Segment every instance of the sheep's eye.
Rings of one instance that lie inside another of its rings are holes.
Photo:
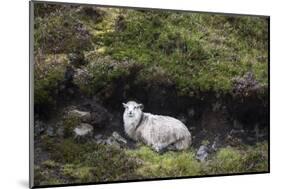
[[[134,110],[135,109],[138,107],[134,106]]]

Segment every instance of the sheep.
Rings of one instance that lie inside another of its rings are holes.
[[[132,101],[126,103],[122,103],[125,109],[123,116],[124,125],[125,133],[132,139],[136,141],[140,141],[151,147],[157,152],[161,153],[167,150],[184,150],[188,148],[191,144],[191,135],[189,131],[185,125],[180,121],[172,117],[159,115],[155,115],[148,113],[143,112],[143,105]]]

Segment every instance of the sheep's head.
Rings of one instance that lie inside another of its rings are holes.
[[[142,104],[139,104],[133,101],[130,101],[126,103],[122,103],[125,109],[124,116],[128,117],[129,118],[133,118],[138,119],[140,118],[142,114],[143,106]]]

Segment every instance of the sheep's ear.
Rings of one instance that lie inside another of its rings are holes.
[[[122,103],[123,107],[126,108],[127,108],[127,104],[126,103]]]
[[[138,106],[142,111],[144,108],[143,104],[139,104]]]

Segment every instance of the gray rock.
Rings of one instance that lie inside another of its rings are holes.
[[[95,137],[95,140],[103,139],[102,138],[103,135],[102,134],[97,134],[99,135],[95,135],[94,139]]]
[[[63,127],[59,127],[56,132],[56,133],[59,137],[63,137],[64,135],[64,128]]]
[[[82,138],[90,136],[91,137],[93,133],[93,126],[89,124],[85,123],[81,123],[80,125],[75,128],[74,127],[73,133],[74,131],[75,138]]]
[[[110,136],[110,138],[109,136],[105,142],[106,145],[113,146],[118,148],[122,147],[121,146],[113,136]]]
[[[75,116],[81,119],[81,121],[88,123],[91,121],[91,116],[90,112],[82,111],[75,109],[73,111],[72,109],[69,113],[70,116]]]
[[[50,137],[54,137],[55,136],[55,132],[53,127],[49,126],[46,131],[46,134]]]
[[[201,162],[203,162],[207,159],[208,155],[209,155],[207,146],[203,145],[201,145],[198,150],[196,154],[196,159],[200,161]]]
[[[41,135],[45,130],[47,126],[46,125],[44,122],[37,120],[36,120],[34,124],[34,135],[37,136]]]
[[[112,136],[116,141],[120,143],[127,144],[127,140],[125,139],[115,131],[112,133]]]
[[[123,138],[120,134],[115,131],[114,131],[111,136],[110,136],[105,139],[104,140],[104,136],[100,134],[95,136],[96,137],[94,137],[97,144],[102,144],[116,147],[117,148],[125,147],[127,144],[127,140]]]

